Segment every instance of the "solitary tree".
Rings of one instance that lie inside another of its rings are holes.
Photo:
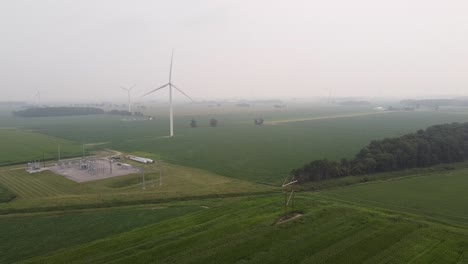
[[[255,124],[256,125],[263,125],[264,121],[263,118],[257,118],[254,120]]]
[[[218,123],[219,122],[215,119],[214,118],[210,119],[210,126],[212,127],[216,127]]]
[[[196,120],[194,119],[192,119],[190,124],[191,128],[196,128],[197,126]]]

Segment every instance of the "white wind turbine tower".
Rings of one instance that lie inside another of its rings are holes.
[[[187,97],[193,102],[193,99],[184,92],[178,88],[173,84],[171,80],[172,74],[173,57],[173,53],[172,51],[171,60],[169,74],[169,82],[143,95],[142,96],[142,97],[164,88],[168,86],[169,88],[169,106],[170,114],[169,112],[170,122],[170,137],[174,137],[173,120],[173,111],[172,92],[172,88],[176,89],[178,91],[182,94]]]
[[[125,90],[126,92],[127,90],[128,98],[128,112],[132,113],[131,110],[131,92],[130,94],[131,90],[136,86],[135,85],[131,86],[130,88],[128,88],[121,86],[121,89]]]
[[[40,91],[37,91],[36,95],[35,93],[35,98],[37,99],[37,103],[39,107],[41,104],[41,96]]]

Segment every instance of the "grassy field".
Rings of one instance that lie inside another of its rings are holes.
[[[229,107],[211,108],[196,105],[192,106],[181,105],[176,112],[175,127],[176,137],[171,139],[164,138],[168,133],[168,122],[165,108],[148,109],[156,115],[156,121],[121,121],[122,117],[106,115],[44,118],[9,118],[4,121],[5,125],[31,130],[54,137],[91,144],[101,144],[95,147],[110,148],[127,152],[144,152],[172,163],[203,169],[221,175],[269,184],[279,184],[290,171],[312,160],[321,158],[336,159],[352,156],[371,140],[400,135],[435,124],[450,122],[468,122],[468,111],[461,109],[442,109],[436,112],[408,112],[382,113],[374,115],[357,116],[361,113],[368,113],[373,110],[368,107],[353,107],[293,105],[285,109],[276,110],[263,106],[242,109]],[[302,122],[287,122],[276,125],[254,126],[253,119],[261,115],[266,121],[283,121],[310,118],[323,118]],[[219,127],[213,129],[207,125],[210,117],[216,117],[220,123]],[[192,118],[198,120],[199,127],[195,129],[188,127]],[[326,119],[326,116],[355,115],[349,117]]]
[[[297,220],[279,225],[274,224],[281,213],[282,196],[248,199],[248,198],[224,200],[222,204],[199,212],[178,218],[164,221],[139,229],[60,251],[50,255],[31,259],[25,263],[197,263],[411,263],[467,263],[468,237],[466,231],[453,228],[445,228],[435,224],[422,223],[398,215],[385,213],[367,208],[362,209],[324,200],[318,196],[306,194],[296,198],[296,207],[304,210],[304,215]]]
[[[80,150],[78,142],[88,143],[96,148],[109,148],[137,155],[164,160],[164,177],[160,188],[158,168],[154,165],[146,166],[146,189],[142,190],[141,175],[130,175],[79,184],[49,172],[28,175],[23,168],[1,167],[0,174],[0,203],[1,262],[62,263],[278,263],[468,263],[468,215],[465,208],[468,198],[464,191],[468,185],[466,164],[413,170],[403,172],[346,178],[304,186],[296,197],[295,208],[304,214],[296,220],[278,225],[274,224],[283,213],[283,196],[277,187],[290,170],[314,159],[323,158],[337,159],[351,156],[371,140],[400,135],[438,123],[468,121],[468,112],[462,109],[442,109],[436,112],[389,113],[328,119],[323,117],[367,112],[362,108],[290,108],[277,111],[257,108],[238,109],[228,112],[217,109],[193,113],[188,106],[176,119],[176,138],[161,138],[167,134],[166,112],[158,113],[155,122],[138,121],[126,122],[115,116],[100,116],[18,119],[0,115],[1,131],[19,131],[8,135],[16,140],[26,139],[26,148],[18,149],[12,160],[20,161],[32,146],[41,146],[55,155],[58,137],[71,144],[70,149]],[[261,115],[268,121],[282,121],[276,125],[254,126],[252,119]],[[210,117],[219,118],[220,126],[214,129],[206,125]],[[200,128],[189,129],[189,121],[193,117],[199,121]],[[304,190],[336,187],[319,193]],[[296,120],[316,117],[320,119],[305,121]],[[6,136],[4,142],[11,144]]]
[[[27,162],[33,160],[52,159],[56,159],[58,154],[58,145],[60,145],[61,153],[61,157],[68,157],[80,155],[81,151],[80,145],[71,141],[28,131],[16,129],[0,129],[0,144],[1,148],[0,155],[0,166],[11,164],[16,164],[22,162]]]
[[[171,199],[186,199],[190,197],[215,197],[221,195],[259,193],[277,190],[275,188],[219,175],[197,169],[164,163],[163,170],[162,186],[159,185],[159,172],[155,165],[146,166],[146,189],[142,191],[142,175],[138,174],[118,177],[83,183],[77,183],[66,178],[48,171],[32,174],[26,173],[24,169],[6,170],[0,171],[0,184],[16,195],[16,199],[8,203],[0,203],[0,212],[8,212],[18,210],[40,210],[40,208],[86,207],[131,204],[148,201],[156,202]]]
[[[0,237],[2,237],[2,243],[0,243],[0,263],[10,263],[26,259],[63,248],[67,248],[131,230],[142,226],[149,225],[168,219],[177,217],[195,212],[202,209],[200,206],[191,205],[169,206],[161,206],[121,208],[114,209],[81,211],[69,212],[65,214],[57,214],[18,216],[6,216],[0,217]]]
[[[0,185],[0,203],[4,202],[8,202],[15,198],[16,197],[15,193],[14,193],[5,186],[1,184]]]
[[[371,140],[400,135],[435,124],[458,121],[463,122],[468,121],[468,112],[451,109],[434,112],[402,112],[296,122],[283,123],[276,125],[255,126],[252,121],[255,116],[262,115],[267,120],[283,120],[311,117],[319,117],[368,112],[370,109],[354,108],[326,107],[324,109],[311,107],[306,110],[293,108],[279,111],[250,109],[236,112],[225,112],[221,110],[211,113],[184,115],[176,116],[175,128],[176,138],[162,138],[168,134],[168,119],[164,116],[159,116],[155,122],[143,121],[123,122],[120,117],[98,116],[55,118],[42,118],[23,124],[18,121],[20,126],[45,134],[77,142],[100,143],[102,148],[110,148],[128,152],[144,152],[172,163],[198,168],[213,172],[221,175],[269,184],[279,184],[290,171],[314,159],[322,158],[337,159],[352,156]],[[208,119],[212,116],[220,120],[220,126],[216,128],[208,127]],[[188,128],[192,116],[199,121],[199,127],[195,129]]]
[[[456,170],[429,174],[417,174],[410,177],[406,177],[384,181],[372,182],[321,192],[324,196],[333,199],[338,199],[342,201],[354,202],[371,206],[385,208],[390,210],[407,212],[425,215],[446,221],[468,224],[468,211],[466,207],[468,203],[468,193],[466,190],[468,186],[468,169],[460,169]]]

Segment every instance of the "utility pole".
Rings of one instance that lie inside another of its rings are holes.
[[[293,176],[292,178],[288,177],[285,180],[282,185],[282,187],[285,193],[285,218],[289,217],[288,216],[288,207],[290,202],[291,202],[291,206],[292,212],[294,209],[294,184],[298,182]],[[285,187],[288,187],[286,186],[291,186],[290,191],[287,191]],[[289,192],[289,196],[288,198],[288,194]]]

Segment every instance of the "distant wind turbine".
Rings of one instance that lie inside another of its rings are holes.
[[[37,103],[39,107],[41,103],[41,96],[40,91],[37,91],[35,95],[35,98],[37,99]]]
[[[128,112],[132,113],[131,112],[131,92],[130,94],[131,90],[136,86],[135,85],[131,86],[130,88],[128,88],[121,86],[121,89],[125,90],[126,92],[127,90],[128,98]]]
[[[142,96],[142,97],[164,88],[168,86],[169,88],[169,98],[170,114],[169,112],[170,120],[170,137],[174,137],[173,120],[173,111],[172,92],[172,88],[174,88],[182,94],[187,97],[193,102],[193,99],[184,92],[175,86],[171,81],[172,74],[173,56],[174,52],[172,51],[170,67],[169,74],[169,82],[143,95]]]

